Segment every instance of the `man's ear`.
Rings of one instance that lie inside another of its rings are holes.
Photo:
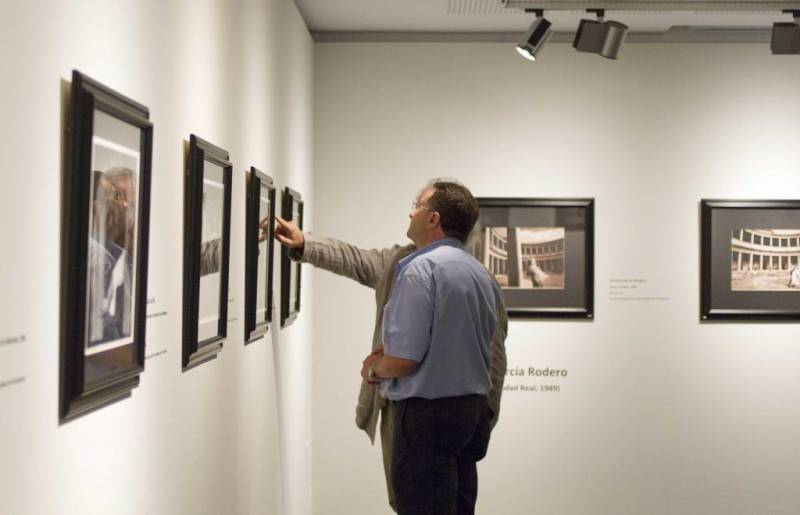
[[[440,214],[439,212],[433,211],[430,216],[429,221],[432,225],[434,227],[435,227],[440,224]]]

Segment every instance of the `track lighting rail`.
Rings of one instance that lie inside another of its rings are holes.
[[[604,9],[608,11],[654,11],[677,12],[685,11],[706,12],[783,12],[800,10],[800,2],[796,1],[696,1],[666,1],[662,0],[644,1],[609,0],[603,1],[592,0],[576,1],[547,0],[499,0],[508,9],[560,11],[579,11],[591,9]]]

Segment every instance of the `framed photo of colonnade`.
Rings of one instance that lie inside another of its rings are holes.
[[[800,320],[800,200],[701,200],[701,320]]]
[[[594,199],[478,198],[480,216],[468,242],[469,249],[490,271],[501,286],[509,316],[513,318],[593,318],[594,246]]]

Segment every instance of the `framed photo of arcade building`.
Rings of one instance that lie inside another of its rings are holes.
[[[59,419],[64,422],[128,396],[139,383],[139,376],[144,368],[145,326],[150,188],[153,129],[147,108],[74,70],[71,83],[69,119],[65,149],[65,163],[63,167],[61,305],[61,374]]]
[[[701,200],[701,320],[800,320],[800,200]]]
[[[510,318],[593,318],[594,246],[594,199],[558,199],[478,198],[480,216],[468,242],[469,249],[490,271],[501,286]]]

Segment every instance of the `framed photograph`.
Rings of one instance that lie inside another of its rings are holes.
[[[288,250],[285,246],[281,246],[281,327],[286,327],[295,320],[300,310],[301,274],[301,264],[290,259]],[[303,230],[303,202],[298,192],[286,187],[284,191],[282,202],[282,217],[288,221],[295,221],[299,228]]]
[[[275,190],[272,179],[252,166],[247,177],[245,256],[245,343],[249,343],[263,337],[272,321],[273,261],[275,213]]]
[[[228,152],[196,136],[190,135],[185,183],[184,214],[184,280],[183,345],[182,362],[184,370],[188,369],[214,358],[221,349],[227,332],[229,252],[232,168]]]
[[[701,320],[800,320],[800,200],[761,200],[747,201],[725,200],[701,200]]]
[[[74,70],[72,80],[63,172],[61,303],[61,343],[60,420],[64,422],[129,395],[139,382],[139,375],[144,368],[145,330],[150,187],[153,129],[147,108]]]
[[[501,286],[509,316],[513,318],[593,318],[593,305],[594,199],[532,199],[510,198],[478,198],[480,216],[468,242],[469,249],[489,270]]]

